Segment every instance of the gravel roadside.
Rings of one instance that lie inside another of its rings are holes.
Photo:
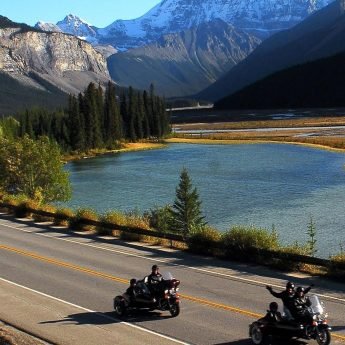
[[[0,345],[51,345],[50,343],[44,342],[33,336],[21,331],[2,322],[0,322]]]

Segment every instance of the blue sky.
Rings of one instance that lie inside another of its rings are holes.
[[[144,14],[161,1],[159,0],[69,0],[56,0],[52,1],[46,0],[3,0],[0,7],[0,15],[5,16],[13,21],[25,23],[33,25],[40,20],[45,22],[54,23],[62,19],[69,14],[73,14],[78,16],[94,26],[102,28],[110,24],[117,19],[134,19]]]

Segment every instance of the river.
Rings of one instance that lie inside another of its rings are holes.
[[[152,151],[144,151],[102,156],[68,163],[66,167],[70,172],[73,191],[73,197],[67,206],[78,207],[90,207],[100,212],[111,210],[127,211],[132,210],[144,211],[154,207],[173,203],[180,173],[183,167],[187,168],[193,184],[197,188],[202,204],[203,212],[209,224],[224,232],[233,225],[253,225],[270,229],[274,226],[284,244],[296,242],[303,243],[308,239],[306,233],[311,216],[316,226],[318,251],[317,256],[326,257],[339,251],[341,245],[345,245],[344,227],[345,223],[345,154],[294,145],[276,144],[207,145],[185,144],[170,144],[166,148]]]

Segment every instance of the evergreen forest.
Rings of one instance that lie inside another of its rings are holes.
[[[92,83],[89,84],[85,91],[77,96],[70,95],[66,109],[50,111],[40,108],[32,108],[19,115],[19,137],[27,135],[33,139],[45,136],[56,141],[64,152],[85,152],[95,149],[113,149],[118,147],[122,141],[129,141],[133,142],[144,139],[159,139],[170,133],[170,119],[166,110],[165,99],[155,95],[153,84],[148,91],[138,91],[130,87],[126,90],[118,91],[113,83],[109,82],[105,89]]]

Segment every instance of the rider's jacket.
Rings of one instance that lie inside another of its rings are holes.
[[[294,292],[290,293],[286,290],[285,290],[281,292],[276,292],[271,289],[270,288],[270,292],[274,297],[282,299],[284,306],[290,310],[293,309],[294,305],[295,296]]]
[[[156,274],[152,273],[148,276],[148,282],[149,286],[152,285],[159,283],[162,279],[162,275],[159,273]]]

